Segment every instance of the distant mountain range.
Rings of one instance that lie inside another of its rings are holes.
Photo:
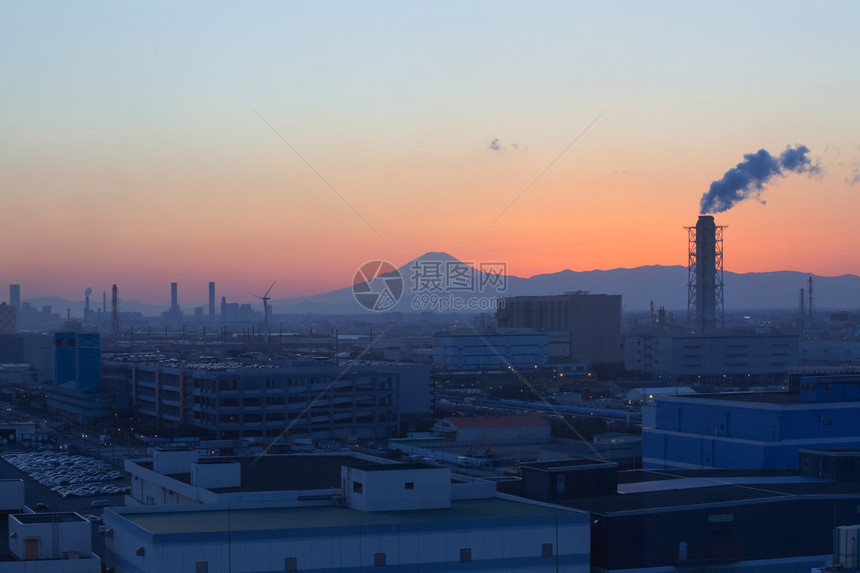
[[[656,307],[664,306],[669,310],[686,310],[688,272],[685,266],[645,266],[628,269],[598,270],[581,272],[568,270],[525,278],[498,273],[501,269],[496,266],[474,268],[446,253],[429,252],[395,270],[392,266],[363,268],[366,272],[385,271],[368,282],[359,281],[356,290],[361,300],[369,306],[376,304],[389,311],[412,312],[450,310],[455,303],[468,307],[453,310],[494,312],[493,299],[504,296],[547,295],[576,291],[586,291],[596,294],[621,294],[625,311],[647,311],[652,300]],[[860,309],[860,277],[853,275],[825,277],[791,271],[758,273],[724,273],[724,295],[726,310],[767,309],[798,309],[799,289],[807,287],[809,277],[813,276],[816,307],[820,309]],[[362,314],[369,311],[357,302],[353,287],[347,287],[312,296],[272,300],[270,304],[274,313]],[[49,304],[54,312],[65,316],[67,308],[75,316],[83,316],[84,302],[49,297],[26,300],[37,309]],[[157,316],[168,307],[121,300],[121,312],[139,312],[146,316]],[[91,302],[92,311],[96,312],[97,306]]]
[[[475,268],[473,279],[477,290],[484,284],[483,292],[450,291],[444,292],[421,289],[420,281],[427,281],[426,271],[441,268],[444,276],[445,264],[454,269],[463,264],[447,253],[430,252],[396,269],[402,278],[404,291],[400,299],[390,310],[406,312],[439,309],[425,308],[424,301],[434,295],[438,298],[458,297],[466,301],[502,296],[547,295],[576,291],[588,291],[595,294],[621,294],[624,309],[628,311],[648,311],[652,300],[657,307],[663,306],[670,310],[686,310],[688,272],[685,266],[645,266],[629,269],[597,270],[580,272],[568,270],[525,278],[507,275],[503,289],[492,275]],[[810,275],[793,271],[760,273],[724,273],[724,295],[726,310],[763,309],[797,309],[799,302],[799,290],[806,287]],[[348,314],[364,311],[354,298],[352,286],[313,296],[276,300],[271,303],[276,313],[303,313]],[[860,309],[860,277],[853,275],[826,277],[813,275],[816,308],[825,309]]]

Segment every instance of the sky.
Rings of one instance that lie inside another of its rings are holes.
[[[346,286],[363,262],[380,259],[399,266],[428,251],[445,251],[466,262],[505,261],[511,275],[687,263],[687,226],[696,224],[701,197],[715,180],[761,148],[777,156],[789,146],[805,145],[818,173],[787,173],[773,178],[760,193],[714,216],[725,231],[725,270],[737,272],[792,270],[829,276],[860,273],[860,112],[860,76],[853,71],[860,45],[860,4],[853,2],[548,2],[42,2],[0,1],[0,190],[0,283],[21,283],[23,299],[50,295],[79,300],[88,286],[98,293],[117,283],[121,298],[168,305],[171,281],[180,282],[180,302],[188,306],[206,301],[209,280],[230,301],[251,302],[274,281],[273,299],[310,295]]]

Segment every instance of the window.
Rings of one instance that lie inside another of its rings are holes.
[[[384,567],[386,564],[386,553],[374,553],[374,567]]]
[[[297,571],[297,558],[293,557],[286,557],[285,560],[285,571],[289,572],[290,571]]]
[[[352,488],[354,493],[361,494],[363,493],[363,485],[361,482],[355,481],[353,482],[353,486]]]
[[[413,490],[414,488],[414,482],[405,482],[404,487],[407,490]]]
[[[460,548],[460,562],[465,563],[471,563],[471,548]]]
[[[541,556],[544,557],[552,557],[553,555],[553,544],[551,543],[543,543],[542,546]]]
[[[203,562],[200,561],[196,562],[196,570],[195,568],[196,573],[208,573],[209,568],[208,567],[208,562]]]

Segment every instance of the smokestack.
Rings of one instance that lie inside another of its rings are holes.
[[[209,282],[209,317],[211,323],[215,321],[215,282]]]
[[[178,286],[177,282],[171,282],[171,303],[170,310],[175,313],[178,309]]]
[[[805,289],[800,287],[799,294],[799,313],[802,320],[805,314]]]
[[[689,244],[688,277],[688,320],[695,325],[698,334],[710,333],[716,328],[718,321],[722,321],[723,303],[723,264],[722,233],[724,226],[716,226],[712,215],[700,215],[695,227],[687,227]]]
[[[118,289],[116,284],[112,284],[111,312],[111,332],[113,337],[116,338],[119,336],[120,328],[119,330],[118,308]]]

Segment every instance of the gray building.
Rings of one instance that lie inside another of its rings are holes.
[[[621,295],[593,294],[582,292],[573,292],[560,295],[544,296],[529,296],[506,298],[495,314],[498,328],[528,328],[551,334],[560,332],[569,333],[569,346],[565,349],[567,354],[549,356],[552,361],[563,362],[614,363],[623,362],[621,330]]]

